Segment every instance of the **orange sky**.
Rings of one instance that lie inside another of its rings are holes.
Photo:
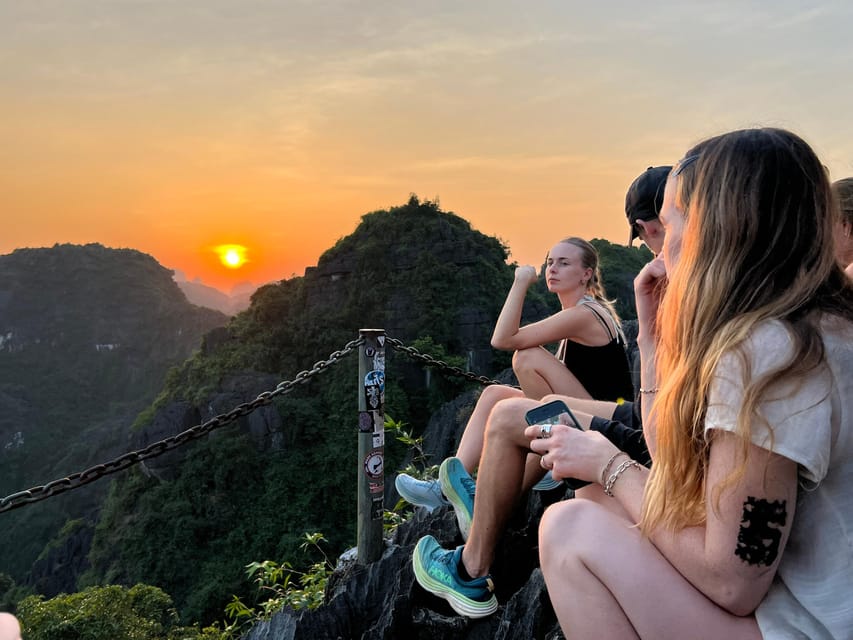
[[[519,263],[538,262],[553,241],[568,234],[624,241],[623,199],[626,186],[647,165],[673,162],[694,141],[728,129],[759,124],[790,127],[810,141],[836,178],[853,174],[853,97],[848,79],[853,47],[847,33],[853,12],[845,2],[827,2],[802,10],[797,2],[718,2],[700,9],[659,1],[643,3],[508,2],[356,3],[318,0],[310,3],[221,0],[74,2],[57,3],[7,2],[0,6],[0,210],[3,222],[0,254],[18,247],[93,242],[150,252],[163,265],[226,290],[240,281],[259,283],[299,275],[339,238],[352,232],[364,213],[405,203],[412,192],[468,219],[478,230],[504,239]],[[239,270],[226,269],[212,250],[218,244],[246,245],[249,261]]]

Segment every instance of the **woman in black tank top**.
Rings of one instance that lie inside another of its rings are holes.
[[[625,343],[618,317],[606,296],[601,282],[597,250],[587,241],[575,237],[562,240],[550,250],[546,261],[545,276],[548,289],[557,295],[561,303],[561,311],[541,321],[520,327],[522,306],[527,290],[538,278],[534,268],[529,266],[519,267],[494,331],[491,345],[501,349],[514,350],[513,367],[525,395],[537,399],[553,393],[575,397],[602,400],[632,399],[633,395],[629,365],[625,351]],[[556,356],[540,345],[560,341],[560,348]]]
[[[549,252],[546,260],[545,275],[548,289],[559,297],[563,309],[547,319],[520,327],[522,307],[528,289],[538,278],[537,270],[531,266],[517,267],[514,280],[494,329],[491,345],[497,349],[514,350],[513,367],[522,389],[500,385],[492,385],[485,388],[479,398],[463,433],[456,455],[469,473],[473,473],[480,461],[487,421],[493,407],[501,400],[526,396],[537,400],[548,394],[559,394],[579,398],[614,401],[633,399],[630,371],[620,322],[601,284],[597,252],[591,243],[573,236],[559,242]],[[429,498],[435,495],[435,482],[417,480],[405,474],[399,474],[395,484],[402,497],[412,503],[432,507],[441,504]],[[557,356],[540,345],[560,343]],[[535,460],[532,465],[542,474]]]

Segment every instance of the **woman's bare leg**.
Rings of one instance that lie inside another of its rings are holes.
[[[574,494],[575,498],[594,502],[628,522],[631,518],[620,502],[605,494],[602,486],[596,482],[579,489],[575,490]]]
[[[491,385],[484,388],[467,423],[459,444],[456,455],[469,473],[473,474],[479,465],[483,448],[485,428],[489,415],[496,404],[503,399],[524,397],[523,391],[503,385]],[[612,402],[570,397],[562,394],[558,395],[542,396],[542,401],[561,399],[570,407],[584,428],[588,430],[592,415],[610,419],[617,405]],[[530,454],[526,463],[523,486],[526,491],[538,482],[544,474],[539,462],[539,455]],[[576,382],[574,376],[557,361],[566,373]],[[526,423],[521,422],[519,426],[522,431]]]
[[[548,394],[557,393],[578,398],[592,399],[590,395],[570,370],[551,353],[542,347],[535,347],[516,351],[513,357],[513,368],[524,394],[530,398],[539,399]]]
[[[755,617],[734,616],[717,606],[691,585],[630,522],[597,504],[582,498],[555,504],[548,508],[540,523],[539,536],[541,566],[551,600],[566,638],[636,638],[661,640],[690,638],[696,640],[726,638],[730,640],[761,640]]]
[[[484,388],[476,403],[473,411],[463,432],[456,455],[462,462],[466,470],[472,475],[479,465],[483,449],[486,424],[490,414],[495,405],[501,400],[511,398],[519,398],[524,396],[523,392],[512,387],[501,385],[491,385]]]
[[[541,465],[541,456],[533,453],[529,453],[525,461],[525,469],[522,484],[522,491],[527,492],[544,477],[546,471]],[[523,430],[525,425],[520,428]]]
[[[490,415],[486,432],[484,453],[478,476],[473,518],[470,533],[462,554],[462,560],[468,573],[473,577],[485,575],[489,571],[497,544],[522,492],[522,484],[525,471],[525,462],[529,453],[529,440],[525,435],[525,411],[539,405],[538,401],[525,398],[503,400]]]

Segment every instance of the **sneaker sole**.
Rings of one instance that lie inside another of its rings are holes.
[[[439,470],[439,479],[442,491],[453,507],[463,540],[467,542],[472,522],[473,514],[468,512],[464,500],[456,491],[449,480],[446,469],[446,465],[442,464]]]
[[[564,485],[563,481],[554,480],[553,478],[546,482],[543,477],[543,480],[534,485],[532,489],[535,491],[543,492],[552,490]]]
[[[457,614],[470,618],[482,618],[492,614],[498,609],[498,604],[494,594],[487,602],[478,602],[450,590],[447,586],[431,577],[424,567],[421,560],[421,540],[415,547],[413,555],[413,568],[416,579],[422,588],[436,596],[446,600]]]

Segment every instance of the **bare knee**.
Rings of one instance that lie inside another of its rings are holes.
[[[520,397],[524,394],[519,390],[509,386],[503,385],[492,384],[483,389],[478,400],[478,404],[485,403],[493,406],[502,400],[512,398]]]
[[[517,376],[520,372],[522,373],[536,370],[536,367],[541,358],[541,347],[533,347],[525,349],[520,349],[514,352],[512,360],[512,367]]]
[[[545,570],[570,558],[581,558],[588,547],[600,545],[601,527],[601,518],[604,508],[592,501],[576,498],[554,504],[547,508],[542,517],[539,528],[539,545],[540,561]]]
[[[515,440],[524,439],[524,431],[526,426],[525,413],[533,407],[538,406],[540,402],[522,396],[503,399],[497,402],[490,414],[486,429],[487,437],[501,437],[508,436]]]

